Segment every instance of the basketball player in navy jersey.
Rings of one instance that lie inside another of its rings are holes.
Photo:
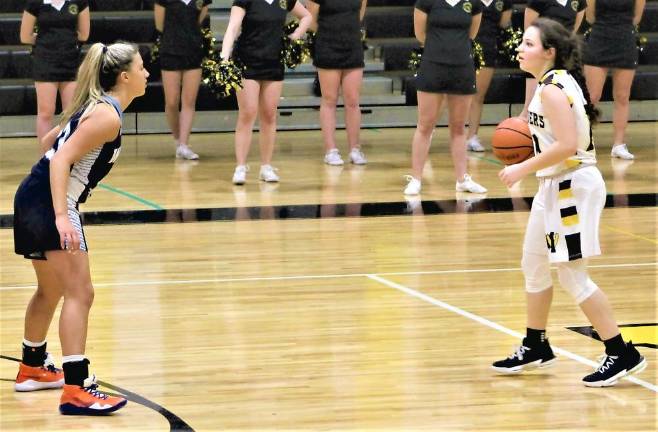
[[[583,75],[578,37],[556,21],[540,17],[526,29],[519,50],[520,68],[538,78],[538,85],[529,106],[528,121],[535,148],[535,156],[521,163],[505,167],[498,175],[508,187],[533,172],[539,178],[539,189],[533,201],[523,247],[522,269],[524,274],[527,304],[527,333],[521,345],[508,358],[492,363],[495,371],[509,374],[552,365],[557,360],[546,337],[546,327],[553,294],[553,288],[550,265],[556,265],[560,283],[573,297],[598,333],[605,346],[605,356],[595,371],[583,378],[583,385],[591,387],[613,386],[624,376],[642,371],[646,366],[646,361],[632,344],[623,340],[608,299],[588,275],[587,258],[601,254],[598,229],[606,197],[605,185],[600,172],[596,167],[596,158],[590,125],[599,115],[592,105]]]
[[[63,114],[59,125],[46,134],[43,141],[49,149],[35,165],[19,187],[14,200],[14,232],[15,252],[31,260],[37,276],[38,286],[26,310],[22,359],[15,385],[17,392],[64,387],[60,402],[60,412],[64,414],[83,415],[104,414],[118,410],[126,404],[125,398],[109,396],[98,391],[94,376],[89,376],[85,348],[89,313],[94,295],[90,274],[87,245],[79,214],[79,204],[85,202],[93,188],[108,174],[120,153],[122,114],[135,97],[144,95],[148,74],[136,46],[119,42],[108,46],[98,43],[92,46],[78,71],[76,91],[71,105]],[[55,367],[46,350],[46,334],[61,296],[64,300],[60,316],[59,331],[63,357],[63,372]]]

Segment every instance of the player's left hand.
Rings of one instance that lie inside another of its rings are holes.
[[[507,166],[500,171],[498,175],[502,182],[509,188],[517,182],[524,178],[526,174],[522,168],[521,164],[516,164]]]

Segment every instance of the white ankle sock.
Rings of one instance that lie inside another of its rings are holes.
[[[80,355],[75,355],[63,356],[62,359],[62,363],[75,362],[79,362],[84,360],[85,358],[86,357],[82,354]]]
[[[46,340],[45,340],[41,342],[32,342],[25,339],[23,339],[23,344],[26,346],[33,348],[37,348],[43,346],[46,342]]]

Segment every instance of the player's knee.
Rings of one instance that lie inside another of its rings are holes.
[[[592,281],[587,272],[586,265],[581,260],[564,263],[560,263],[557,265],[558,269],[558,276],[561,286],[572,295],[578,305],[579,304],[586,300],[598,290],[598,286]]]
[[[549,289],[552,285],[552,281],[548,259],[543,255],[524,252],[521,263],[522,270],[525,278],[525,286],[526,292],[533,293],[537,293]]]

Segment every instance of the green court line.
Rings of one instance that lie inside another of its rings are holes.
[[[500,166],[504,166],[504,164],[498,160],[487,157],[479,156],[471,154],[467,155],[470,157],[474,157],[481,160]]]
[[[116,188],[109,185],[103,183],[99,183],[98,186],[104,189],[118,194],[134,200],[142,204],[157,210],[163,210],[164,208],[157,204],[125,191]]]

